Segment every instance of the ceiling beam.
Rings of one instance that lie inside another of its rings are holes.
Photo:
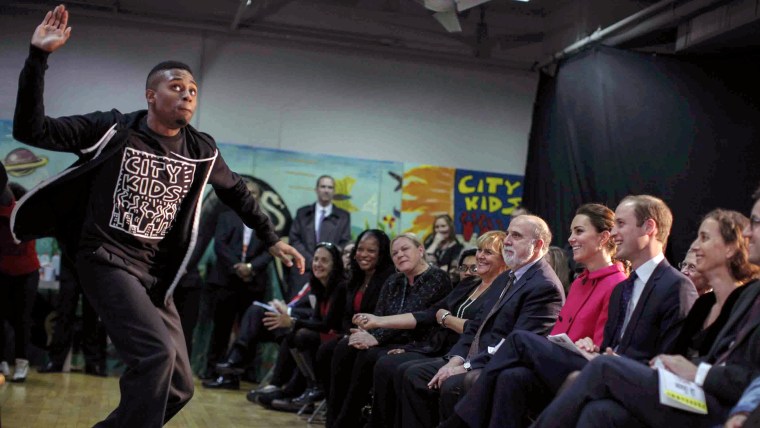
[[[237,29],[244,14],[247,8],[253,0],[240,0],[236,13],[230,26],[230,31],[233,32]],[[260,4],[260,1],[257,1],[256,4]]]

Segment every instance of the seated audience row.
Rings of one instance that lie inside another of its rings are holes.
[[[462,253],[458,265],[465,278],[452,290],[446,273],[426,262],[425,247],[412,235],[399,235],[390,243],[381,231],[363,231],[350,255],[346,286],[337,247],[324,242],[315,251],[311,284],[311,316],[294,316],[282,302],[271,302],[277,311],[261,313],[260,323],[284,335],[279,358],[291,361],[290,372],[275,377],[301,386],[288,391],[283,381],[252,392],[262,404],[293,411],[327,397],[327,426],[470,427],[551,426],[609,426],[608,422],[656,427],[673,418],[702,427],[724,422],[744,389],[760,372],[753,347],[760,311],[753,309],[760,287],[757,277],[760,252],[754,245],[755,222],[734,211],[716,210],[706,215],[679,272],[663,256],[673,218],[663,200],[646,195],[624,197],[614,212],[599,204],[581,205],[572,221],[568,240],[575,264],[584,268],[571,284],[566,302],[563,285],[546,259],[552,237],[548,224],[533,214],[514,217],[505,232],[493,231],[480,236],[475,254]],[[656,372],[647,366],[657,359],[668,369],[706,388],[709,416],[675,410],[659,403]],[[373,291],[369,291],[383,243],[398,272],[375,282]],[[760,202],[756,204],[753,218],[760,218]]]

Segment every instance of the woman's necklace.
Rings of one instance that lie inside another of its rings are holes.
[[[469,300],[473,301],[477,299],[490,285],[490,283],[488,284],[484,282],[482,282],[474,291],[469,297]]]

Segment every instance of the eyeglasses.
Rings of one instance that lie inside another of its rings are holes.
[[[464,273],[468,271],[471,273],[476,274],[477,272],[477,266],[476,264],[468,265],[463,264],[458,267],[458,271]]]
[[[751,215],[749,219],[750,223],[750,227],[753,231],[759,224],[760,226],[760,217],[753,215]]]
[[[333,243],[324,241],[318,243],[315,248],[324,247],[328,248],[329,249],[334,248],[335,246]]]
[[[678,266],[681,272],[683,272],[687,271],[691,273],[697,272],[696,271],[696,266],[693,264],[685,262],[679,262]]]

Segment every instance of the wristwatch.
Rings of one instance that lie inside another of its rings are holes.
[[[470,371],[472,369],[470,361],[466,361],[463,365],[463,367],[466,371]]]

